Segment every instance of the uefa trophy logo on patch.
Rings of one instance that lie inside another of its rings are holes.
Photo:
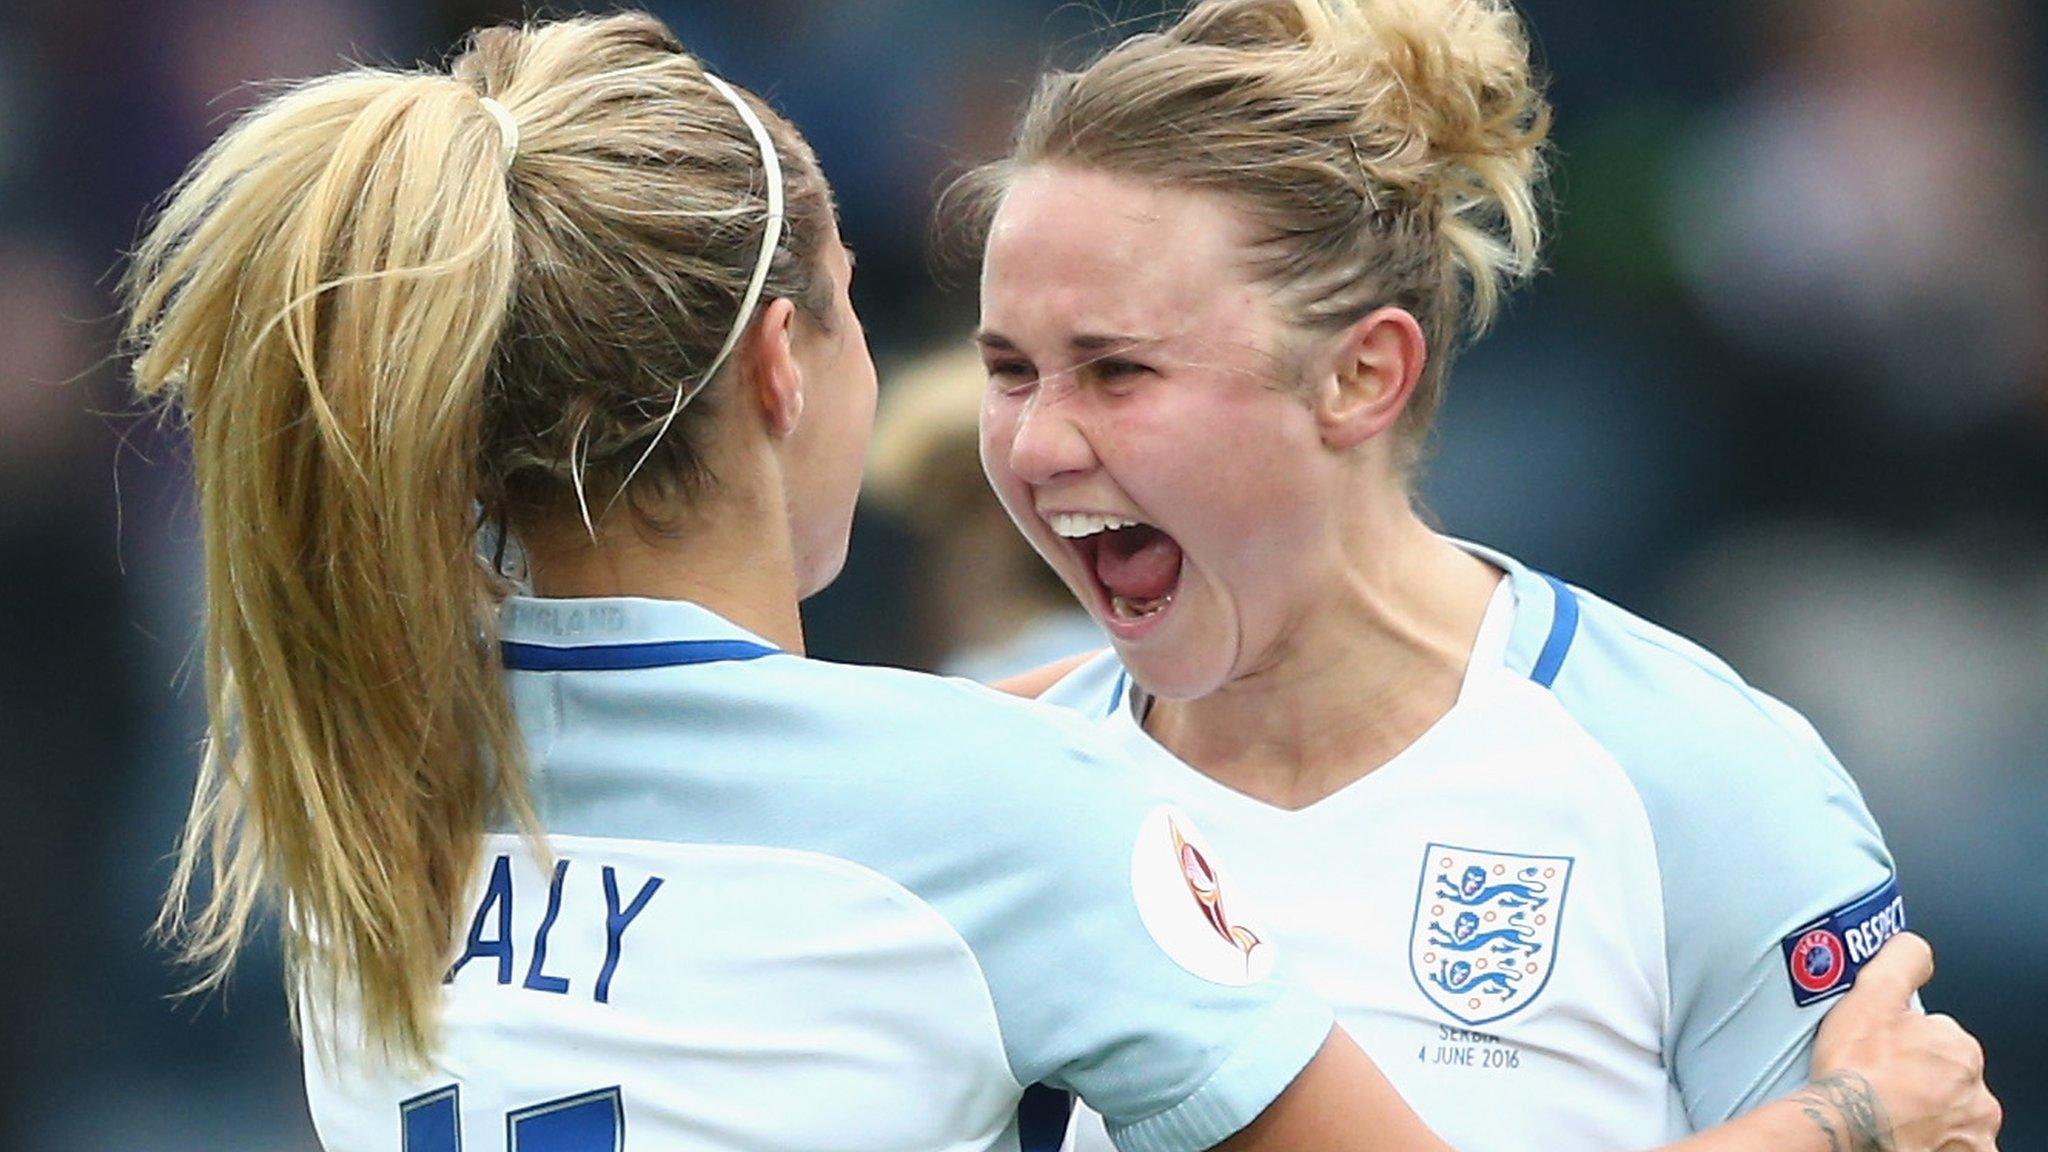
[[[1246,986],[1264,979],[1274,966],[1275,948],[1247,917],[1248,894],[1230,884],[1226,873],[1220,872],[1208,845],[1183,812],[1162,805],[1143,822],[1134,850],[1131,877],[1135,902],[1145,928],[1173,961],[1203,979],[1231,986]]]
[[[1430,843],[1425,853],[1411,930],[1410,959],[1412,975],[1427,998],[1459,1022],[1475,1027],[1508,1017],[1530,1004],[1545,987],[1555,963],[1558,930],[1573,862],[1571,857],[1530,855],[1480,850]]]

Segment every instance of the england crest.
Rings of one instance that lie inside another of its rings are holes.
[[[1556,945],[1573,859],[1489,851],[1432,843],[1426,847],[1409,943],[1411,972],[1425,996],[1453,1018],[1469,1026],[1485,1025],[1521,1011],[1542,992],[1556,963]]]

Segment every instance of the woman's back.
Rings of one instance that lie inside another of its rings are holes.
[[[427,1152],[492,1146],[505,1125],[510,1148],[567,1152],[615,1148],[623,1125],[637,1147],[711,1149],[978,1149],[1011,1147],[1020,1086],[1046,1079],[1099,1099],[1159,1138],[1201,1121],[1221,1098],[1276,1094],[1325,1039],[1328,1012],[1273,983],[1205,919],[1182,879],[1176,832],[1120,767],[1096,756],[1084,723],[956,681],[802,660],[693,604],[632,599],[513,600],[501,619],[510,687],[528,751],[531,795],[555,860],[541,864],[509,825],[489,835],[443,1001],[442,1041],[427,1072],[355,1065],[348,1028],[309,1004],[309,1098],[328,1147]],[[1234,988],[1198,977],[1182,966],[1238,965]]]

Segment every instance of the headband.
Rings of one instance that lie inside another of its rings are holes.
[[[752,134],[763,161],[767,197],[768,217],[762,245],[733,329],[701,379],[678,399],[676,411],[691,402],[716,375],[736,347],[749,323],[762,295],[785,225],[785,194],[783,172],[776,149],[766,127],[747,103],[719,77],[706,73],[706,80],[732,104]]]
[[[680,412],[712,382],[734,351],[748,327],[762,295],[785,225],[785,191],[782,165],[768,129],[742,97],[723,80],[707,71],[704,75],[707,82],[732,105],[753,136],[764,167],[768,215],[764,237],[750,280],[732,329],[708,368],[695,383],[677,390],[674,402],[658,431],[617,490],[622,494],[665,436]],[[595,531],[584,508],[586,528]],[[576,486],[581,501],[581,484]]]

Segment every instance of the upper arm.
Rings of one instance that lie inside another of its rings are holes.
[[[1745,688],[1705,715],[1710,722],[1686,748],[1623,750],[1644,762],[1632,774],[1650,820],[1661,883],[1669,1004],[1664,1056],[1695,1128],[1717,1124],[1794,1090],[1807,1078],[1813,1039],[1826,1012],[1870,952],[1862,933],[1842,933],[1884,912],[1892,897],[1893,860],[1855,785],[1805,722],[1784,706]],[[1816,924],[1833,932],[1813,955],[1793,955]]]
[[[1705,828],[1664,833],[1683,840],[1662,864],[1672,1011],[1667,1050],[1688,1114],[1699,1128],[1718,1123],[1792,1091],[1807,1078],[1813,1042],[1822,1018],[1874,948],[1862,938],[1866,924],[1883,915],[1896,896],[1892,858],[1855,789],[1835,789],[1789,789],[1778,803],[1760,796],[1733,835],[1712,838]]]
[[[1015,696],[1035,699],[1041,696],[1055,684],[1096,656],[1100,652],[1084,652],[996,682],[990,686]]]

